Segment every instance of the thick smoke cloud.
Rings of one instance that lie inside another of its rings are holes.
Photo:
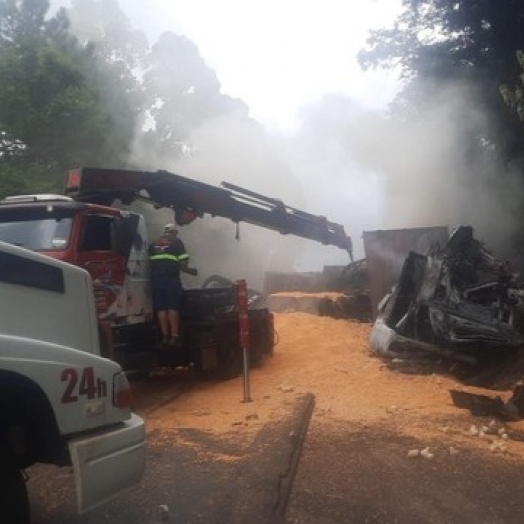
[[[138,129],[132,164],[143,169],[164,169],[213,184],[227,181],[274,198],[279,198],[289,205],[327,218],[343,225],[353,239],[356,259],[363,256],[362,232],[367,230],[469,224],[475,228],[478,237],[495,250],[505,248],[519,224],[513,222],[514,211],[522,205],[523,190],[519,179],[489,153],[489,143],[483,156],[464,137],[476,136],[479,140],[486,125],[485,117],[477,110],[471,86],[464,85],[446,89],[420,88],[419,96],[428,98],[427,110],[414,114],[387,115],[385,111],[371,110],[340,94],[332,94],[302,109],[297,130],[287,134],[269,133],[244,115],[234,114],[208,120],[193,131],[188,138],[191,148],[191,155],[152,154],[141,138],[142,129]],[[232,221],[207,217],[181,229],[181,234],[193,256],[193,264],[200,269],[200,279],[187,281],[187,285],[195,285],[211,274],[220,274],[232,279],[245,278],[255,287],[262,287],[264,271],[321,270],[324,265],[345,265],[348,261],[347,254],[341,250],[244,224],[240,224],[240,241],[235,240],[236,228]],[[164,212],[153,224],[151,235],[157,234],[163,222],[173,220],[169,213]]]
[[[478,112],[468,89],[456,87],[440,92],[440,98],[423,113],[402,119],[364,108],[344,96],[330,95],[303,110],[298,129],[291,135],[268,135],[254,122],[233,116],[210,121],[193,133],[190,140],[196,150],[193,155],[158,166],[155,161],[142,156],[140,164],[155,169],[160,167],[217,185],[224,180],[284,201],[289,205],[320,215],[343,225],[353,240],[356,259],[363,257],[362,232],[367,230],[416,227],[472,225],[481,239],[492,249],[507,251],[506,245],[519,225],[514,223],[515,210],[522,204],[522,187],[518,178],[505,166],[487,153],[480,157],[472,155],[464,144],[465,136],[484,127],[484,116]],[[321,271],[324,265],[344,265],[349,261],[347,254],[339,249],[246,225],[240,225],[240,243],[235,238],[235,225],[228,220],[207,218],[185,228],[181,233],[203,275],[220,274],[232,279],[245,278],[256,287],[261,288],[265,271]]]
[[[472,136],[480,137],[487,122],[477,108],[470,86],[456,86],[440,90],[426,111],[403,118],[389,116],[364,109],[343,96],[326,96],[322,101],[305,109],[302,115],[302,127],[289,148],[293,159],[293,169],[312,180],[321,180],[320,194],[305,190],[311,204],[332,202],[330,215],[349,224],[349,230],[356,238],[363,230],[436,226],[444,225],[453,228],[462,224],[471,224],[481,239],[490,247],[507,251],[508,241],[520,226],[514,222],[515,211],[523,204],[523,188],[518,176],[493,155],[487,143],[482,154],[473,145]]]
[[[155,170],[160,168],[217,186],[223,181],[234,184],[271,198],[278,198],[289,206],[305,209],[305,202],[303,186],[278,155],[274,142],[257,123],[241,116],[233,115],[208,121],[192,133],[188,141],[192,146],[191,154],[181,158],[160,160],[161,166],[158,158],[149,158],[146,151],[138,148],[133,163],[147,169]],[[297,264],[304,242],[294,237],[241,222],[238,227],[230,220],[223,218],[212,218],[207,215],[202,219],[180,229],[180,234],[192,256],[192,262],[199,269],[201,276],[198,280],[187,278],[185,282],[187,286],[195,285],[211,275],[216,274],[235,280],[244,277],[251,286],[259,289],[263,288],[263,279],[266,271],[292,271],[297,269]],[[159,231],[162,220],[172,219],[164,212],[155,224],[153,234]]]

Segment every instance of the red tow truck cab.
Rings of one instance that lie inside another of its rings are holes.
[[[186,290],[181,322],[181,336],[183,347],[174,352],[158,349],[158,328],[154,319],[150,289],[147,232],[144,217],[140,214],[102,205],[75,201],[65,195],[24,195],[6,198],[0,204],[0,240],[27,248],[86,269],[92,276],[99,326],[101,353],[120,363],[124,369],[146,373],[158,366],[185,366],[193,363],[197,370],[214,373],[223,378],[235,377],[242,369],[238,322],[232,288],[194,289]],[[251,355],[254,364],[273,352],[273,329],[272,314],[265,308],[259,307],[249,312],[253,336]]]
[[[86,269],[90,274],[94,282],[97,312],[100,320],[109,320],[116,325],[137,323],[151,320],[152,316],[147,263],[147,244],[145,223],[141,215],[109,207],[79,202],[65,196],[49,195],[27,195],[5,198],[0,205],[0,238],[4,241],[27,248]]]

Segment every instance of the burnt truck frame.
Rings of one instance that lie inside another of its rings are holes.
[[[524,344],[524,290],[510,270],[508,264],[497,259],[473,235],[473,229],[469,226],[461,226],[451,233],[447,242],[442,248],[435,248],[427,256],[412,252],[407,256],[396,287],[381,300],[370,337],[371,350],[378,354],[388,358],[413,356],[431,353],[464,363],[471,372],[484,370],[494,362],[502,362],[507,357],[516,353]]]

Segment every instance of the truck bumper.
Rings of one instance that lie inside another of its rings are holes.
[[[76,489],[78,514],[83,514],[99,506],[139,483],[145,469],[145,426],[143,420],[133,413],[130,419],[109,430],[73,439],[69,442],[69,449],[74,471]]]

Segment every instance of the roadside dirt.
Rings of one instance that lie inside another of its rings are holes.
[[[368,343],[371,324],[295,312],[274,314],[277,339],[274,355],[250,373],[251,402],[244,403],[242,378],[224,382],[202,382],[195,385],[190,394],[158,408],[148,416],[148,426],[153,435],[189,427],[214,434],[237,438],[248,443],[266,423],[279,418],[280,412],[294,396],[312,392],[316,398],[313,419],[325,426],[346,422],[368,427],[378,424],[404,435],[421,439],[437,439],[450,445],[472,446],[491,451],[490,446],[495,442],[500,449],[495,451],[520,460],[524,458],[524,445],[502,436],[504,432],[518,434],[524,430],[524,422],[503,423],[496,420],[472,417],[468,411],[459,409],[452,403],[449,390],[454,389],[508,399],[512,393],[463,386],[456,379],[426,370],[425,374],[406,374],[389,369],[385,362],[371,354]]]
[[[512,391],[493,391],[464,386],[451,377],[426,369],[424,374],[404,373],[390,369],[385,362],[371,354],[368,343],[371,324],[296,312],[274,314],[277,339],[274,356],[251,372],[251,402],[243,402],[243,384],[241,378],[222,383],[198,382],[189,394],[155,409],[147,417],[150,441],[164,446],[174,439],[192,447],[197,459],[232,463],[240,459],[242,452],[251,449],[263,428],[286,417],[296,398],[311,392],[315,398],[315,405],[288,508],[287,521],[296,524],[363,522],[454,522],[518,523],[523,512],[521,469],[524,462],[524,423],[472,416],[469,411],[457,408],[452,402],[449,390],[454,389],[508,399]],[[204,440],[193,438],[194,432],[229,444],[211,456]]]

